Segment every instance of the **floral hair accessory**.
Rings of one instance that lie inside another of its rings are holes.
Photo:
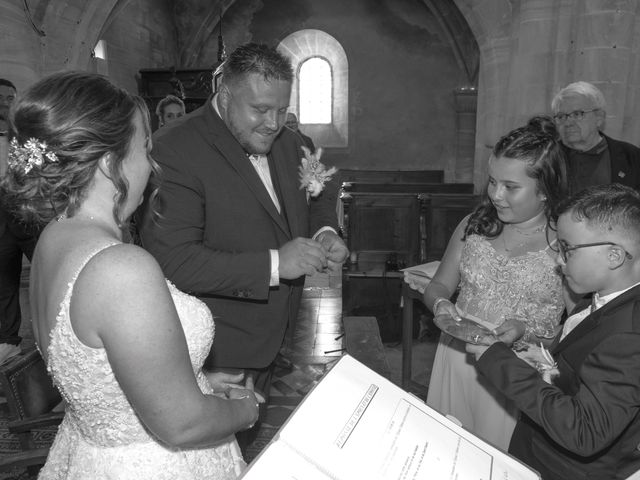
[[[324,164],[319,161],[323,152],[323,148],[318,148],[315,153],[311,153],[310,149],[302,145],[301,147],[304,153],[305,157],[300,160],[302,164],[299,168],[300,184],[300,189],[305,189],[311,197],[316,197],[323,191],[325,184],[338,171],[334,166],[327,170]]]
[[[49,150],[45,142],[41,142],[34,138],[30,138],[21,146],[15,137],[11,142],[8,159],[8,165],[11,169],[18,170],[22,170],[23,174],[27,174],[35,167],[41,167],[44,163],[49,162],[54,163],[58,162],[58,158],[56,154]]]

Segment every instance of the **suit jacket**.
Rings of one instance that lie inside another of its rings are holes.
[[[492,345],[481,357],[476,367],[508,397],[514,400],[522,415],[516,426],[509,449],[511,453],[540,472],[544,480],[557,479],[623,479],[640,468],[640,287],[634,287],[589,315],[561,341],[557,339],[551,350],[558,365],[559,375],[552,386],[544,382],[536,370],[520,359],[502,343]]]
[[[640,148],[626,142],[615,140],[600,132],[606,141],[610,157],[611,181],[617,183],[628,186],[640,191]],[[571,152],[570,148],[563,145],[566,153]]]
[[[197,295],[210,307],[216,322],[215,341],[207,366],[250,368],[263,368],[273,361],[281,345],[288,322],[297,315],[304,279],[281,280],[278,287],[270,287],[270,249],[277,249],[295,237],[308,237],[322,226],[337,227],[336,206],[337,188],[326,188],[318,199],[307,200],[305,192],[299,188],[298,169],[302,155],[301,141],[296,134],[284,128],[274,143],[268,156],[272,178],[282,209],[280,214],[243,149],[214,110],[209,99],[204,106],[184,117],[183,121],[155,132],[152,156],[163,168],[157,209],[161,215],[154,224],[150,219],[148,201],[144,208],[145,213],[140,229],[142,243],[158,260],[167,278],[183,291]]]
[[[610,155],[611,167],[611,176],[612,182],[619,183],[640,191],[640,148],[626,142],[615,140],[605,135],[603,135],[608,145]]]

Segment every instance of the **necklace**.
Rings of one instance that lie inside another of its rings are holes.
[[[546,222],[545,224],[540,225],[530,230],[525,230],[518,227],[512,224],[505,224],[510,228],[511,228],[521,235],[526,236],[531,236],[538,233],[545,231],[546,231],[547,226]]]
[[[547,224],[545,224],[535,227],[528,231],[520,229],[514,225],[510,224],[505,224],[505,227],[509,227],[503,229],[502,238],[504,249],[507,253],[520,249],[526,246],[529,242],[531,237],[542,232],[546,232]],[[506,238],[507,235],[507,231],[513,231],[518,234],[522,237],[521,241],[512,246],[508,246]]]
[[[57,222],[59,222],[64,220],[68,218],[66,214],[67,213],[64,213],[55,218]],[[94,216],[90,216],[89,215],[88,220],[93,220],[95,219]]]

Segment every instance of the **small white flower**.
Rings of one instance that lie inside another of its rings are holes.
[[[41,167],[46,163],[55,163],[59,161],[57,155],[49,149],[45,142],[41,142],[34,138],[29,138],[22,146],[15,137],[11,142],[8,158],[8,165],[11,169],[19,171],[22,170],[23,174],[27,174],[35,167]]]

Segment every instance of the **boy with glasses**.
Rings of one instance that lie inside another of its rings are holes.
[[[640,149],[628,143],[612,139],[603,133],[606,117],[606,103],[602,92],[590,83],[579,81],[565,87],[553,98],[551,106],[555,122],[565,148],[571,192],[575,193],[589,186],[610,183],[619,183],[636,189],[640,189]]]
[[[523,413],[512,436],[509,452],[540,472],[545,480],[577,478],[624,479],[640,468],[640,194],[630,188],[615,184],[589,187],[560,206],[557,233],[559,251],[557,262],[569,287],[578,294],[594,293],[577,305],[550,348],[558,373],[549,385],[536,369],[518,358],[505,344],[486,337],[489,347],[468,345],[466,350],[476,355],[477,369],[503,393],[514,401]]]

